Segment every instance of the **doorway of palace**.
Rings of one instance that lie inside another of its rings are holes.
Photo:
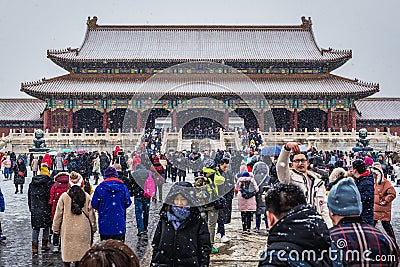
[[[164,117],[168,117],[170,112],[170,111],[165,109],[159,108],[154,108],[149,111],[149,110],[143,112],[142,117],[142,121],[144,121],[146,129],[151,129],[155,128],[155,119],[157,118]]]
[[[103,115],[100,111],[93,109],[81,109],[74,113],[75,120],[76,122],[75,126],[75,130],[79,131],[80,133],[84,128],[85,132],[94,132],[94,129],[97,129],[97,132],[103,132]]]
[[[219,122],[213,119],[204,117],[198,117],[191,120],[184,125],[182,129],[182,137],[185,139],[203,139],[207,138],[212,139],[219,139],[220,133],[220,129],[221,131],[224,127]]]
[[[315,108],[310,108],[300,111],[298,114],[298,129],[299,131],[303,131],[306,129],[311,132],[316,131],[316,129],[322,130],[326,128],[326,113],[323,111],[319,109]]]
[[[249,108],[239,108],[234,110],[238,116],[244,119],[244,124],[245,128],[249,130],[254,129],[258,129],[259,127],[257,116],[259,116],[259,113]]]
[[[118,109],[115,109],[109,112],[109,127],[110,131],[116,133],[120,128],[122,132],[122,130],[124,122],[124,118],[127,110],[126,108],[122,108]]]
[[[291,113],[289,110],[282,108],[275,108],[271,110],[273,111],[272,112],[275,124],[276,131],[281,131],[282,129],[285,131],[289,131],[291,127],[290,126],[290,121]],[[268,129],[265,130],[268,131]]]

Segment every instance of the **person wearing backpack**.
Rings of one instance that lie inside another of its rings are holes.
[[[151,198],[155,196],[155,189],[154,174],[150,170],[146,170],[142,163],[136,166],[136,171],[132,172],[132,189],[131,196],[134,196],[135,215],[136,219],[138,234],[137,232],[137,236],[142,237],[147,237],[147,230],[149,219],[149,213],[151,201]],[[153,186],[152,188],[148,188],[151,183]],[[147,192],[145,197],[145,188]],[[144,187],[146,183],[146,188]]]
[[[250,232],[251,226],[251,222],[253,214],[256,210],[257,206],[256,199],[256,195],[259,190],[257,183],[254,178],[249,172],[245,171],[238,180],[236,184],[236,189],[238,192],[238,208],[241,213],[242,224],[243,232],[244,233]]]

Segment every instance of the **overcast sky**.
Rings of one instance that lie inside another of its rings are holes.
[[[77,48],[81,45],[86,29],[87,16],[97,16],[99,25],[117,24],[122,25],[180,24],[261,25],[301,25],[301,16],[311,17],[315,36],[318,44],[321,48],[348,49],[353,50],[353,58],[333,73],[342,76],[367,82],[380,83],[380,92],[374,96],[400,97],[398,65],[400,61],[400,34],[399,21],[400,1],[396,0],[373,1],[367,0],[338,0],[332,1],[310,0],[273,0],[245,1],[227,0],[172,0],[166,1],[109,0],[105,1],[93,0],[76,1],[72,0],[0,0],[0,57],[1,61],[0,84],[0,98],[30,97],[19,90],[21,82],[35,81],[44,77],[49,78],[65,74],[65,71],[46,58],[46,49],[64,49],[68,47]]]

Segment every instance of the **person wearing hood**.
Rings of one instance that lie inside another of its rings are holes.
[[[43,158],[41,162],[41,164],[45,163],[48,166],[49,170],[51,169],[52,165],[52,160],[49,154],[47,153],[46,153]]]
[[[114,239],[125,241],[125,235],[126,231],[125,218],[126,210],[132,203],[127,186],[118,178],[118,174],[115,168],[110,166],[104,170],[104,181],[99,184],[96,188],[92,198],[92,207],[98,211],[98,221],[100,237],[101,240]]]
[[[266,215],[265,214],[266,210],[265,202],[263,199],[264,188],[265,188],[270,185],[271,178],[269,175],[269,168],[267,164],[263,162],[258,162],[254,165],[253,170],[253,172],[254,178],[258,186],[259,190],[256,195],[256,224],[255,228],[256,232],[260,232],[261,222],[261,217]],[[266,219],[267,218],[263,218],[266,224],[267,229],[268,227],[268,223]]]
[[[386,233],[396,241],[396,239],[393,228],[391,224],[391,219],[392,203],[396,196],[396,192],[390,181],[385,178],[384,173],[379,162],[375,162],[371,168],[375,183],[374,186],[374,226],[376,226],[377,222],[380,221]]]
[[[158,156],[155,156],[153,162],[153,168],[155,171],[155,180],[159,197],[158,201],[161,202],[162,202],[163,185],[165,182],[165,170],[163,166],[161,165],[160,160]]]
[[[270,188],[266,194],[266,204],[267,216],[270,228],[267,243],[267,249],[262,255],[260,259],[259,266],[305,266],[320,267],[331,266],[331,262],[329,258],[330,238],[329,231],[321,215],[308,203],[301,188],[293,184],[284,184],[278,183]]]
[[[94,185],[96,185],[98,184],[99,176],[101,172],[100,163],[100,158],[96,151],[93,161],[92,174],[93,174],[95,182]]]
[[[235,188],[238,193],[238,208],[241,213],[242,225],[243,232],[249,232],[251,228],[251,222],[253,214],[256,210],[257,206],[256,201],[256,195],[259,191],[258,186],[252,174],[246,171],[244,171],[238,180]],[[254,194],[251,196],[245,196],[244,190],[248,190],[245,192],[248,194]]]
[[[48,202],[48,204],[52,206],[51,215],[51,221],[53,222],[54,217],[57,205],[58,202],[62,194],[68,190],[69,182],[69,173],[65,172],[60,172],[54,176],[55,183],[52,186],[50,190],[50,198]],[[55,253],[59,252],[59,235],[57,234],[53,234],[53,252]]]
[[[19,185],[21,195],[23,192],[23,186],[25,182],[25,178],[27,175],[27,169],[22,156],[20,155],[18,158],[16,163],[14,167],[14,177],[15,193],[16,195],[18,192],[18,187]]]
[[[207,223],[201,215],[197,201],[193,196],[195,196],[194,189],[191,183],[187,182],[177,182],[171,188],[160,212],[160,219],[157,226],[152,243],[153,250],[151,266],[174,266],[178,267],[189,266],[209,266],[209,261],[211,249],[210,236],[208,229]]]
[[[352,178],[344,178],[334,185],[330,191],[328,197],[328,205],[330,212],[330,216],[336,225],[330,229],[331,245],[331,252],[337,251],[337,255],[333,255],[334,266],[398,266],[399,260],[399,249],[395,241],[375,227],[366,223],[361,216],[364,206],[362,203],[362,196]]]
[[[36,156],[35,154],[31,162],[31,169],[33,173],[33,176],[36,176],[39,169],[39,162],[37,154]]]
[[[361,216],[364,222],[374,226],[374,180],[373,176],[371,172],[367,167],[365,161],[361,159],[358,159],[353,162],[353,173],[354,181],[358,189],[361,196],[362,208],[363,206]]]
[[[38,242],[40,229],[43,229],[42,246],[42,251],[47,251],[51,249],[48,244],[50,229],[52,223],[51,218],[51,205],[48,204],[50,197],[50,192],[53,182],[48,175],[50,174],[46,164],[43,164],[40,169],[40,174],[33,177],[28,189],[28,204],[31,215],[32,237],[32,253],[38,253]]]

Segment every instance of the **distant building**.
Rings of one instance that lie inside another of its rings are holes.
[[[381,131],[387,131],[389,128],[392,133],[397,132],[400,136],[400,98],[366,98],[355,102],[358,113],[357,116],[357,128],[365,128],[369,131],[373,131],[377,128]]]
[[[0,99],[0,134],[8,135],[11,129],[15,132],[21,132],[22,130],[33,133],[35,129],[43,129],[43,119],[42,115],[46,107],[46,102],[38,99],[16,99]]]

